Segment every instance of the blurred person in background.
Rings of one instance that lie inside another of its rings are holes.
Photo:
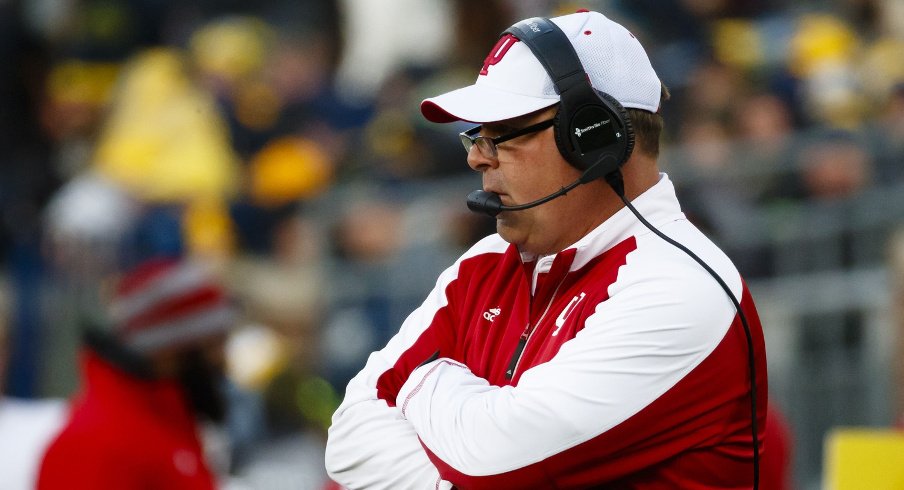
[[[873,123],[873,133],[876,143],[878,156],[876,181],[883,182],[904,182],[904,168],[901,164],[904,159],[904,74],[902,74],[901,81],[890,92],[884,102],[883,109],[879,119]]]
[[[64,400],[58,399],[26,399],[7,396],[0,391],[0,476],[0,490],[29,490],[35,487],[37,474],[42,455],[65,421],[66,407]],[[8,292],[5,287],[0,289],[0,389],[5,385],[6,370],[11,344],[6,321],[8,314],[6,305]]]
[[[825,130],[816,132],[810,140],[803,143],[796,155],[796,173],[788,183],[785,197],[809,200],[815,202],[840,201],[854,197],[869,188],[873,181],[875,170],[875,160],[869,148],[858,134],[842,130]]]
[[[81,359],[82,391],[72,400],[72,412],[67,424],[48,449],[41,466],[38,489],[97,489],[101,488],[214,489],[217,483],[199,439],[199,427],[202,422],[223,423],[226,413],[225,394],[221,391],[224,374],[224,342],[236,319],[236,313],[225,292],[211,274],[198,263],[167,258],[152,258],[138,265],[119,280],[108,304],[109,328],[87,326]]]
[[[583,10],[552,19],[528,19],[510,28],[490,51],[475,84],[423,101],[421,111],[429,121],[446,123],[462,121],[483,124],[460,134],[470,167],[481,174],[484,189],[469,196],[469,208],[495,216],[497,233],[480,241],[441,274],[433,290],[382,350],[374,352],[347,388],[344,401],[333,416],[326,452],[327,470],[337,482],[349,488],[599,488],[755,488],[757,455],[762,453],[767,404],[766,360],[761,327],[749,292],[733,263],[683,216],[670,179],[658,169],[661,102],[669,96],[636,36],[600,13]],[[689,256],[655,235],[633,213],[644,216],[701,256]]]

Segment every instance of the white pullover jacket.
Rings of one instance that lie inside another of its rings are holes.
[[[344,400],[332,419],[326,455],[329,475],[347,488],[399,489],[440,488],[478,489],[575,488],[640,489],[749,489],[753,482],[749,369],[746,338],[736,310],[716,281],[692,259],[645,228],[627,208],[621,210],[579,241],[556,255],[528,258],[496,234],[481,240],[440,276],[435,288],[384,348],[370,356],[363,370],[349,383]],[[663,174],[659,183],[632,202],[642,215],[660,230],[696,253],[725,280],[745,311],[754,341],[760,442],[764,430],[767,401],[766,358],[761,326],[752,298],[732,262],[683,216],[669,178]]]

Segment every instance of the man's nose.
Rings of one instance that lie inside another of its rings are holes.
[[[498,159],[486,157],[479,149],[477,145],[471,147],[468,153],[467,158],[468,165],[475,171],[483,171],[489,168],[496,168],[498,165]]]

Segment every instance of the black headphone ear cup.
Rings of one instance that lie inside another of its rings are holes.
[[[564,94],[554,120],[554,133],[557,146],[564,159],[583,172],[595,164],[604,163],[595,170],[603,175],[619,169],[630,158],[635,142],[634,131],[627,111],[616,99],[606,93],[588,87],[586,92]],[[588,125],[600,120],[612,120],[611,141],[596,147],[591,143],[590,147],[581,147],[577,140]]]
[[[617,115],[623,124],[626,136],[624,153],[620,160],[618,166],[620,168],[625,164],[630,157],[633,151],[635,143],[635,135],[631,119],[626,109],[613,97],[607,93],[594,89],[594,92],[602,99],[608,102],[609,107],[617,111]]]
[[[574,157],[577,152],[569,148],[569,143],[567,139],[571,129],[571,117],[563,115],[566,111],[564,105],[560,104],[558,109],[554,117],[554,135],[558,150],[565,160],[575,167],[580,170],[586,170],[586,166],[582,159]]]

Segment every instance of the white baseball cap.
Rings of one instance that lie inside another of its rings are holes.
[[[474,84],[423,101],[420,107],[425,118],[433,122],[444,123],[458,121],[481,123],[500,121],[524,115],[556,104],[559,100],[553,82],[541,64],[526,45],[511,36],[503,36],[487,57],[479,76]],[[576,13],[549,19],[561,28],[573,46],[594,88],[612,96],[625,107],[657,112],[660,104],[661,83],[639,41],[626,28],[597,12],[582,10]]]

